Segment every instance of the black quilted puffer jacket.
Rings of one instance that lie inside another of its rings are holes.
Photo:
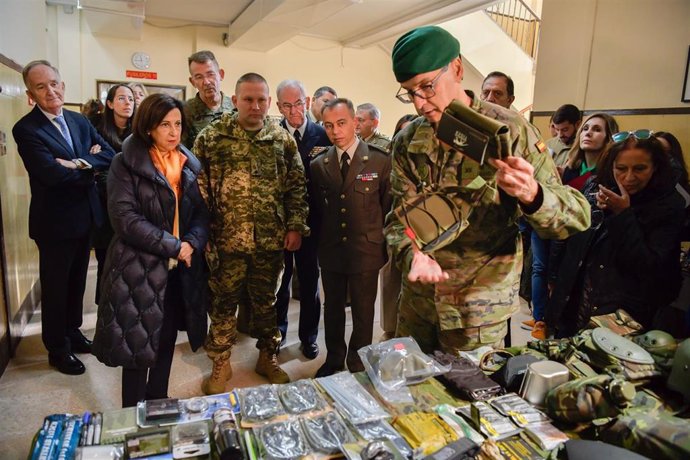
[[[164,177],[157,171],[150,158],[147,146],[140,140],[130,135],[123,144],[123,152],[113,159],[108,178],[108,211],[115,235],[109,247],[104,269],[93,353],[105,365],[132,368],[150,367],[155,363],[163,318],[169,259],[176,259],[183,240],[194,246],[192,265],[189,269],[182,262],[178,266],[182,295],[176,301],[182,302],[185,313],[184,327],[187,331],[191,348],[196,351],[203,343],[207,328],[208,289],[203,254],[208,235],[208,211],[200,194],[196,178],[201,168],[200,161],[181,144],[180,149],[187,159],[182,172],[179,216],[180,240],[172,235],[174,216],[174,194]]]

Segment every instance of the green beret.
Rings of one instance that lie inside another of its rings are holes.
[[[436,26],[425,26],[413,30],[400,37],[396,42],[392,50],[393,71],[398,82],[404,82],[419,74],[435,70],[443,67],[460,55],[460,45],[457,39],[444,29]]]

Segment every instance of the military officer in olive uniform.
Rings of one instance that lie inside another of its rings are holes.
[[[278,365],[276,354],[281,337],[276,323],[275,294],[283,267],[283,250],[296,251],[300,246],[302,237],[310,233],[305,221],[308,213],[304,170],[294,138],[275,121],[266,116],[271,102],[268,85],[263,77],[252,72],[238,79],[233,100],[238,112],[224,114],[200,133],[194,145],[194,151],[203,165],[198,184],[211,213],[208,260],[210,271],[209,285],[212,295],[210,313],[211,323],[205,346],[208,356],[213,362],[212,375],[203,382],[203,391],[208,394],[221,393],[232,374],[229,357],[237,337],[235,313],[243,292],[247,290],[252,311],[253,329],[260,352],[255,371],[273,383],[286,383],[290,378]]]
[[[390,183],[391,160],[385,151],[358,140],[355,133],[355,110],[350,100],[340,98],[327,102],[322,110],[324,128],[334,146],[311,162],[311,191],[321,230],[318,249],[325,297],[324,319],[327,354],[326,361],[318,371],[317,377],[330,375],[344,368],[345,362],[351,373],[364,370],[357,350],[372,343],[374,308],[377,291],[378,272],[387,260],[383,230],[384,219],[391,206]],[[348,345],[345,341],[345,306],[348,289],[350,293],[353,330]]]
[[[405,234],[405,227],[392,213],[387,217],[386,236],[394,257],[403,274],[397,336],[414,336],[424,351],[441,349],[451,352],[474,349],[482,345],[500,346],[507,332],[507,321],[518,309],[519,278],[522,264],[522,249],[517,222],[522,215],[542,238],[563,239],[590,226],[590,214],[588,202],[579,192],[561,184],[557,170],[537,130],[516,113],[494,104],[483,101],[463,89],[463,66],[459,42],[444,29],[437,27],[421,27],[405,34],[397,40],[392,53],[393,68],[396,79],[401,85],[397,96],[402,102],[413,103],[420,116],[398,134],[392,144],[393,169],[391,178],[394,207],[431,189],[439,190],[460,207],[463,197],[473,197],[468,227],[447,245],[427,254],[416,249],[417,245]],[[489,118],[501,121],[509,127],[508,144],[513,149],[500,160],[492,158],[481,166],[458,151],[439,141],[435,134],[443,112],[453,100]]]
[[[202,50],[191,55],[188,59],[188,64],[190,75],[189,81],[198,91],[195,97],[186,101],[184,105],[184,112],[189,128],[183,143],[187,148],[192,149],[195,140],[200,131],[213,121],[217,120],[223,113],[231,112],[234,108],[231,98],[223,94],[220,90],[220,83],[224,77],[224,70],[220,68],[213,53],[207,50]]]
[[[365,103],[358,106],[356,110],[356,119],[357,123],[356,132],[359,138],[368,144],[375,145],[388,152],[391,141],[389,137],[381,133],[378,129],[381,115],[379,109],[371,103]]]

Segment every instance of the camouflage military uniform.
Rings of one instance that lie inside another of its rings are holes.
[[[416,119],[397,136],[392,145],[393,169],[391,178],[395,209],[404,200],[415,197],[423,189],[432,185],[443,187],[460,187],[458,195],[462,195],[465,185],[484,182],[479,191],[481,196],[469,218],[469,227],[452,243],[434,252],[433,257],[450,276],[449,280],[435,285],[409,282],[407,278],[413,254],[403,226],[392,213],[387,216],[386,237],[403,275],[397,336],[412,335],[426,351],[440,348],[449,351],[474,349],[481,345],[499,345],[507,332],[507,319],[518,310],[519,277],[522,264],[522,248],[517,225],[518,218],[523,215],[541,237],[562,239],[589,227],[589,206],[584,196],[572,188],[562,185],[553,161],[545,150],[536,130],[515,112],[473,98],[471,108],[488,117],[500,120],[509,126],[513,155],[522,157],[533,165],[535,178],[541,186],[542,205],[532,214],[523,213],[516,199],[499,190],[496,184],[495,169],[486,163],[482,167],[453,150],[444,152],[435,136],[431,124],[422,117]]]
[[[188,130],[183,143],[187,148],[192,149],[196,138],[203,128],[212,122],[220,118],[223,113],[234,111],[234,106],[230,97],[226,96],[221,92],[221,106],[216,110],[211,110],[201,99],[198,93],[194,98],[186,101],[184,105],[184,115],[188,123]]]
[[[389,148],[391,143],[391,139],[389,137],[382,134],[377,130],[369,137],[369,138],[363,140],[367,143],[379,147],[385,151],[385,152],[389,152]]]
[[[247,288],[252,307],[255,334],[258,338],[257,348],[274,354],[280,341],[280,334],[276,325],[276,313],[273,307],[279,277],[282,270],[284,238],[287,231],[296,231],[303,235],[308,235],[305,174],[295,141],[289,133],[268,117],[263,128],[256,134],[247,133],[237,122],[237,113],[226,113],[200,133],[194,145],[194,151],[204,167],[199,177],[200,190],[209,207],[211,214],[208,261],[211,270],[209,283],[212,294],[210,315],[211,323],[205,346],[210,358],[227,358],[236,339],[236,309],[243,290]]]
[[[546,141],[546,145],[548,150],[551,154],[555,164],[560,167],[564,167],[568,159],[568,154],[570,150],[571,146],[567,146],[561,142],[557,136]]]

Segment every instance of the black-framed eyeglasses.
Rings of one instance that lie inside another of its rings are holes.
[[[294,108],[300,110],[298,109],[302,109],[305,105],[305,101],[301,99],[293,103],[280,103],[278,104],[280,108],[284,110],[289,112],[290,111]]]
[[[435,96],[435,86],[442,74],[448,70],[449,66],[447,64],[437,75],[430,83],[421,86],[415,90],[408,90],[402,87],[399,90],[396,95],[396,98],[402,102],[408,104],[413,102],[415,96],[425,100]]]
[[[655,131],[648,129],[639,129],[634,131],[624,131],[616,133],[612,135],[612,141],[617,143],[624,141],[630,138],[631,136],[638,140],[645,140],[651,138]]]

